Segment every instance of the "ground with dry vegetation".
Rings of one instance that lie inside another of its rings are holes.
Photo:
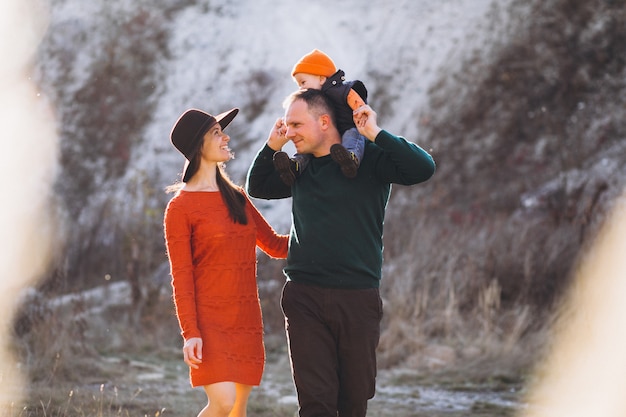
[[[41,304],[45,315],[31,321],[29,333],[21,336],[25,344],[15,346],[21,366],[30,370],[32,379],[24,403],[17,403],[5,414],[12,417],[67,416],[177,416],[194,415],[206,400],[203,391],[190,388],[187,369],[182,360],[178,329],[171,305],[171,293],[164,288],[158,301],[164,308],[156,309],[135,323],[130,286],[126,283],[112,283],[100,288]],[[424,362],[407,361],[407,366],[386,367],[383,363],[379,371],[377,394],[370,404],[371,414],[384,417],[435,415],[459,417],[471,412],[474,416],[496,417],[513,413],[521,403],[525,380],[515,359],[460,361],[455,358],[453,350],[444,345],[432,345],[424,351]],[[266,335],[267,365],[261,386],[254,391],[250,401],[250,415],[292,417],[297,407],[290,371],[285,337],[282,331]],[[262,296],[265,301],[276,302],[269,296]]]
[[[75,382],[54,378],[31,385],[27,402],[16,405],[4,415],[14,417],[41,416],[95,416],[102,417],[125,416],[194,416],[207,400],[202,390],[190,388],[186,368],[181,359],[180,350],[168,348],[157,351],[129,352],[112,352],[92,358],[91,373],[83,375]],[[462,371],[430,373],[398,368],[379,371],[377,395],[369,404],[369,414],[384,417],[407,417],[436,416],[457,417],[466,416],[491,417],[512,415],[519,408],[523,385],[518,376],[505,373],[488,375],[468,367]],[[249,405],[249,415],[261,417],[293,417],[298,409],[289,367],[288,357],[281,337],[270,343],[275,344],[268,352],[268,360],[262,384],[252,392]]]

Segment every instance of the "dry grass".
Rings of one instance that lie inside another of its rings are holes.
[[[115,303],[105,304],[103,298],[83,296],[61,304],[57,300],[39,300],[38,305],[56,305],[38,319],[33,319],[16,340],[15,349],[19,355],[22,369],[27,370],[31,381],[26,401],[3,411],[8,416],[151,416],[172,416],[195,415],[206,401],[203,391],[189,388],[186,368],[181,360],[178,327],[172,312],[170,294],[164,291],[158,304],[161,308],[142,318],[137,328],[132,326],[132,309],[129,305],[130,292],[110,292]],[[443,383],[465,389],[469,380],[487,380],[496,375],[506,375],[519,386],[519,379],[508,364],[497,369],[505,360],[495,361],[490,365],[491,373],[477,364],[480,359],[486,364],[490,355],[502,352],[489,343],[499,340],[496,313],[497,288],[487,287],[484,292],[484,320],[492,320],[492,325],[484,327],[483,335],[492,335],[491,339],[459,331],[463,326],[455,303],[433,293],[434,298],[423,301],[420,308],[415,307],[388,311],[380,348],[381,366],[380,387],[392,387],[396,384],[408,385],[412,398],[419,398],[421,386]],[[251,415],[293,417],[296,407],[294,400],[281,401],[294,396],[283,331],[280,327],[266,337],[268,368],[261,388],[254,391],[249,408]],[[393,391],[378,394],[371,408],[380,416],[410,416]],[[385,368],[398,365],[389,369],[419,370],[420,379],[410,383],[387,375]],[[441,300],[445,300],[446,312],[441,323],[429,312]],[[265,310],[278,307],[278,293],[263,295]],[[447,337],[434,338],[422,329],[449,329]],[[410,304],[394,303],[387,299],[387,306]],[[470,358],[473,362],[463,364],[461,359]],[[403,282],[399,274],[394,282]],[[493,387],[480,385],[487,391]],[[267,315],[279,315],[278,310]],[[448,294],[453,287],[445,287]]]
[[[536,323],[551,310],[544,310],[531,302],[533,275],[540,266],[519,253],[532,246],[531,233],[519,233],[522,229],[508,225],[504,220],[499,226],[500,233],[488,233],[480,227],[464,227],[450,228],[448,233],[442,235],[440,224],[433,224],[422,219],[414,229],[412,236],[400,235],[397,229],[403,227],[394,223],[387,224],[391,236],[404,236],[404,239],[386,239],[386,261],[381,289],[384,298],[385,314],[380,349],[381,365],[385,367],[401,365],[434,371],[487,359],[508,358],[512,370],[527,367],[534,358],[526,353],[528,343],[536,343],[534,336],[541,333],[542,325]],[[516,230],[513,236],[506,233],[507,228]]]

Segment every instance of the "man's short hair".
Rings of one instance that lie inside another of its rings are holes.
[[[283,103],[284,108],[288,108],[292,103],[298,100],[302,100],[306,102],[308,106],[309,112],[314,114],[315,116],[319,117],[325,114],[329,115],[334,126],[336,126],[336,122],[334,108],[328,96],[320,90],[316,89],[307,89],[303,90],[298,90],[288,96]]]

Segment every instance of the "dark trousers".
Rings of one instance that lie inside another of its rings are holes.
[[[382,315],[382,303],[378,289],[336,289],[311,286],[288,281],[283,288],[281,303],[284,315],[293,377],[298,397],[300,417],[362,417],[366,415],[367,401],[375,395],[376,362],[376,350],[379,340]]]

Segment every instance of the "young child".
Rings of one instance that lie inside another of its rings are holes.
[[[353,120],[352,111],[367,103],[367,90],[360,80],[346,81],[344,71],[338,70],[330,57],[318,49],[314,49],[313,51],[303,56],[293,67],[292,76],[300,89],[314,89],[323,90],[334,106],[337,127],[342,137],[342,143],[333,145],[330,150],[332,159],[339,165],[344,176],[351,178],[355,177],[364,152],[365,138],[359,134]],[[306,167],[311,156],[306,154],[295,154],[291,159],[285,152],[279,151],[274,154],[274,165],[284,183],[291,186],[299,175]]]

